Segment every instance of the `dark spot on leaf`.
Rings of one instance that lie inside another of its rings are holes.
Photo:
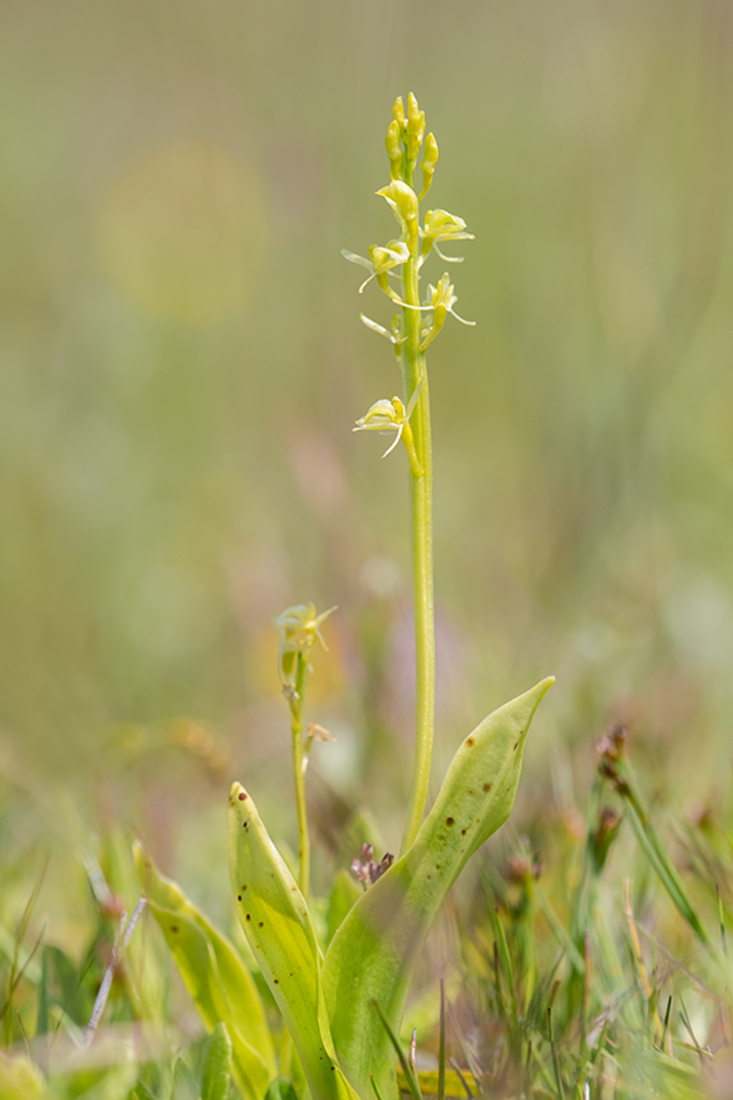
[[[176,925],[171,925],[169,930],[173,933],[178,933],[179,929],[180,928]]]
[[[446,825],[450,827],[454,825],[454,818],[450,816],[446,818]]]
[[[468,793],[471,796],[475,795],[474,794],[474,790],[469,788]]]
[[[489,792],[492,788],[492,783],[488,782],[487,782],[483,784],[483,791],[485,792]]]
[[[465,836],[467,831],[465,828],[461,831],[461,835],[464,836]]]
[[[431,880],[432,877],[429,873],[427,876],[427,880]]]
[[[279,984],[279,983],[278,979],[274,979],[274,984]]]
[[[470,747],[474,746],[475,741],[473,737],[468,737],[466,740],[466,744]]]
[[[330,1067],[331,1071],[335,1071],[335,1068],[332,1064]]]
[[[246,884],[242,884],[241,888],[243,892],[247,890],[247,886]]]
[[[291,971],[289,974],[289,977],[293,977],[293,973]]]
[[[247,794],[244,792],[240,792],[238,796],[239,800],[243,801],[247,799]]]
[[[435,863],[435,869],[438,870],[440,869],[440,864]]]
[[[518,746],[519,742],[518,741],[514,744],[513,749],[513,751],[517,751],[516,750]]]
[[[258,922],[258,927],[262,928],[263,926],[263,922]]]
[[[242,902],[242,896],[240,895],[238,895],[238,901]]]
[[[249,921],[251,920],[250,914],[246,914],[246,920]]]

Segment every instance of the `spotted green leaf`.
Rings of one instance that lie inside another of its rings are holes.
[[[231,942],[216,929],[188,899],[176,884],[159,873],[141,846],[136,843],[134,853],[138,874],[149,899],[149,907],[161,929],[188,991],[208,1029],[213,1031],[221,1020],[226,1024],[233,1050],[233,1069],[239,1084],[248,1100],[260,1100],[277,1072],[273,1047],[261,1000],[252,976]]]
[[[314,1100],[347,1100],[354,1095],[336,1062],[320,989],[321,954],[305,901],[291,873],[269,836],[252,799],[239,783],[234,783],[229,796],[229,843],[231,880],[239,919],[253,953],[280,1009],[297,1051]]]
[[[387,1032],[373,1006],[376,1001],[394,1031],[398,1032],[413,971],[428,931],[447,892],[470,856],[507,819],[515,798],[527,730],[539,702],[554,681],[550,677],[490,715],[462,742],[449,768],[436,801],[410,849],[354,904],[329,946],[323,966],[323,989],[337,1056],[351,1083],[364,1098],[371,1094],[371,1075],[385,1098],[394,1094],[395,1080]]]

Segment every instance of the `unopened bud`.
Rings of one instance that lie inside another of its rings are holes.
[[[416,161],[425,132],[425,113],[419,109],[418,101],[412,92],[408,94],[407,137],[406,141],[408,158],[412,163]]]
[[[433,133],[429,132],[425,140],[425,146],[421,166],[423,187],[418,199],[421,199],[425,197],[429,191],[432,184],[432,180],[439,155],[439,151],[437,141]]]
[[[385,141],[386,150],[390,163],[390,176],[392,180],[402,179],[403,154],[402,135],[401,127],[397,121],[393,120],[389,125]]]
[[[420,110],[417,99],[411,91],[408,95],[407,122],[407,126],[408,134],[419,139],[419,143],[421,143],[424,135],[425,119],[425,112]]]

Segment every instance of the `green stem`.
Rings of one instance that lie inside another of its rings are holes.
[[[291,722],[295,792],[298,826],[299,846],[298,850],[299,862],[299,885],[304,898],[308,899],[310,866],[310,846],[308,829],[305,790],[305,756],[303,734],[303,715],[305,691],[308,677],[308,659],[304,654],[298,652],[294,695],[291,699]]]
[[[429,393],[425,357],[420,348],[420,313],[415,309],[405,308],[403,314],[402,370],[406,405],[421,382],[421,390],[412,418],[412,429],[417,460],[422,470],[421,477],[410,471],[412,536],[413,596],[416,669],[416,751],[408,818],[402,843],[403,853],[413,843],[422,822],[427,801],[430,778],[434,729],[435,697],[435,642],[432,533],[432,456]],[[410,305],[419,306],[418,242],[416,238],[413,254],[404,267],[404,300]]]

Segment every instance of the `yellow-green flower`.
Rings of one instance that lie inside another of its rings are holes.
[[[364,289],[372,279],[376,279],[379,286],[391,299],[401,305],[402,301],[389,285],[388,280],[388,273],[406,262],[410,255],[409,250],[405,242],[400,240],[389,241],[386,246],[374,245],[369,247],[369,258],[363,257],[346,249],[342,249],[342,255],[349,261],[365,268],[370,271],[370,276],[358,287],[361,294]]]
[[[380,399],[372,405],[364,416],[357,420],[353,431],[363,431],[368,430],[383,433],[395,432],[395,438],[382,456],[384,458],[393,451],[401,439],[405,444],[413,470],[418,477],[422,476],[422,471],[415,451],[413,434],[409,422],[417,402],[422,383],[418,383],[406,410],[401,399],[396,396],[391,399]]]
[[[437,245],[441,241],[474,240],[474,235],[466,231],[466,223],[464,219],[441,209],[427,211],[424,227],[420,231],[422,241],[420,263],[422,264],[433,248],[442,259],[447,262],[463,262],[463,257],[452,257],[443,255]]]
[[[458,299],[454,294],[454,288],[450,281],[448,273],[444,273],[436,287],[431,284],[428,285],[428,306],[433,312],[433,319],[431,327],[424,336],[420,346],[423,352],[438,334],[443,326],[448,312],[459,322],[467,325],[474,326],[476,322],[466,320],[458,315],[453,308]]]
[[[316,640],[320,641],[324,648],[328,649],[319,627],[336,608],[332,607],[326,611],[317,615],[314,603],[308,603],[289,607],[273,620],[280,636],[280,645],[278,653],[278,668],[279,676],[284,688],[294,688],[294,679],[296,658],[300,653],[307,659]]]

